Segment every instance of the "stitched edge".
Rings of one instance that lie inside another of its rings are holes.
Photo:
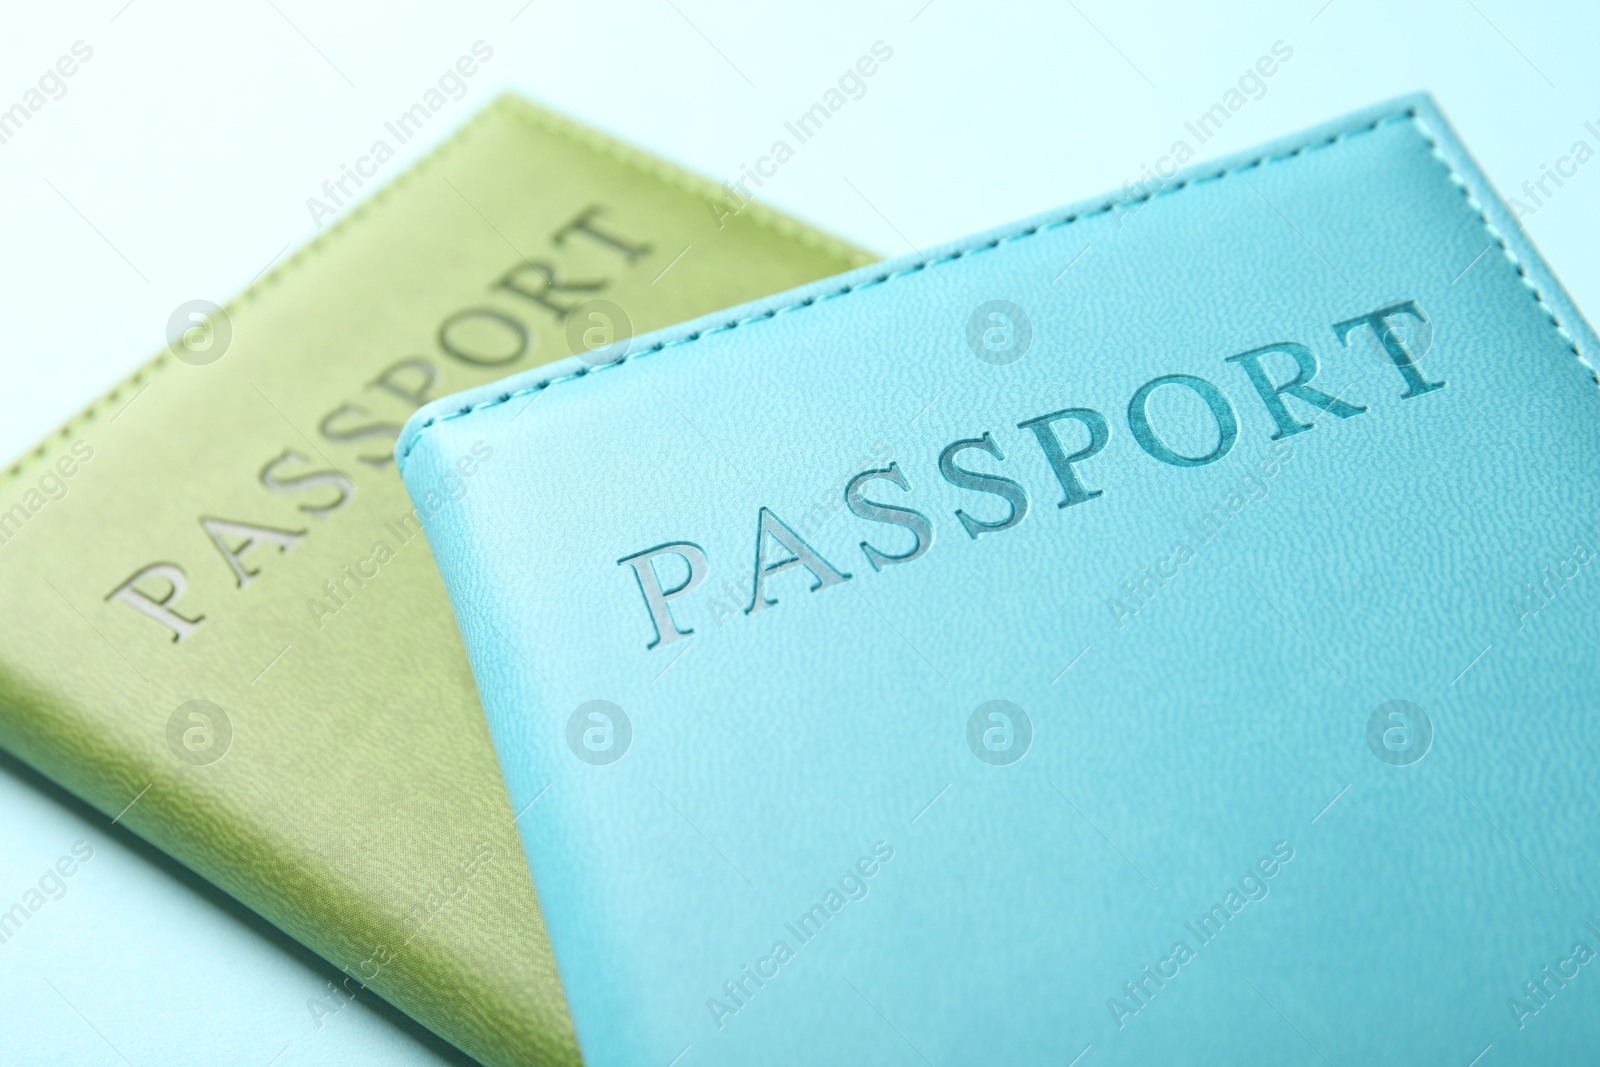
[[[373,211],[453,152],[483,126],[509,97],[502,97],[472,117],[452,135],[353,209],[326,231],[318,233],[267,274],[227,302],[223,309],[228,312],[244,308],[260,298],[264,292],[344,235],[354,232]],[[106,409],[135,389],[153,380],[157,373],[176,363],[170,351],[162,350],[126,378],[101,395],[0,472],[0,487],[8,486],[21,478],[32,465],[46,456],[56,442],[65,441],[104,414]]]
[[[342,237],[355,232],[375,211],[440,164],[485,127],[491,118],[504,114],[514,115],[535,129],[564,137],[573,143],[609,157],[662,184],[699,196],[721,194],[721,190],[684,171],[542,108],[515,94],[505,93],[471,116],[460,128],[336,222],[307,241],[264,276],[230,299],[223,309],[230,314],[253,304],[266,292]],[[177,364],[170,351],[162,350],[67,420],[0,471],[0,490],[19,482],[55,449],[95,422],[123,400],[149,384],[162,371]],[[787,217],[751,203],[745,210],[755,223],[787,239],[825,253],[853,267],[871,261],[871,256]]]
[[[1530,276],[1523,263],[1504,235],[1488,217],[1487,209],[1443,152],[1437,140],[1412,110],[1413,124],[1428,143],[1432,154],[1444,167],[1450,181],[1458,187],[1469,209],[1475,213],[1485,231],[1500,248],[1503,255],[1511,263],[1523,285],[1528,289],[1538,305],[1544,310],[1558,336],[1564,341],[1579,363],[1587,370],[1592,381],[1600,387],[1600,374],[1596,374],[1596,368],[1580,349],[1576,339],[1561,322],[1557,311],[1546,299],[1537,282]]]
[[[529,386],[422,421],[398,459],[400,470],[430,427],[500,405],[519,397],[536,393],[554,385],[577,380],[598,371],[615,368],[639,358],[791,312],[917,273],[923,269],[983,252],[1135,204],[1178,193],[1187,188],[1307,154],[1402,121],[1410,122],[1430,148],[1492,239],[1496,241],[1554,327],[1598,386],[1600,378],[1522,263],[1499,230],[1490,221],[1483,206],[1441,150],[1437,140],[1420,120],[1417,109],[1412,107],[1364,125],[1276,154],[1267,154],[1235,166],[1199,175],[1153,193],[1111,201],[1090,211],[1070,214],[1054,221],[1034,225],[946,255],[894,271],[888,271],[840,289],[769,310],[757,315],[730,321],[628,353],[611,362],[534,382]]]
[[[1111,201],[1090,211],[1069,214],[1051,222],[1033,225],[968,248],[893,271],[887,271],[827,293],[768,310],[759,315],[729,321],[670,341],[658,342],[606,364],[579,368],[567,374],[543,379],[528,386],[423,421],[398,459],[401,468],[428,429],[439,423],[466,416],[545,389],[554,385],[576,380],[670,348],[690,344],[705,337],[769,319],[880,284],[891,282],[933,267],[1060,228],[1134,204],[1140,204],[1270,163],[1290,159],[1381,128],[1388,123],[1415,119],[1415,108],[1381,118],[1371,123],[1276,155],[1263,155],[1243,164],[1194,177],[1155,192]]]
[[[562,136],[581,146],[607,156],[667,186],[707,199],[725,197],[725,190],[700,176],[555,113],[537,107],[518,97],[502,97],[521,105],[516,113],[536,128]],[[752,222],[798,244],[814,249],[855,267],[875,261],[875,257],[829,235],[751,201],[737,215],[748,214]]]

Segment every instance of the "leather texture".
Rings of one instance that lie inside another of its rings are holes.
[[[1593,657],[1600,429],[1593,336],[1426,96],[1388,104],[1121,198],[1100,199],[643,338],[598,371],[569,362],[441,401],[417,412],[396,447],[415,498],[481,441],[496,457],[479,491],[440,512],[428,529],[466,644],[520,825],[585,1057],[595,1066],[648,1063],[1467,1063],[1492,1044],[1494,1063],[1570,1063],[1600,1046],[1594,779],[1600,741]]]
[[[0,743],[217,884],[351,976],[302,1013],[308,1033],[362,989],[371,989],[485,1064],[575,1064],[578,1054],[505,793],[441,584],[389,453],[405,416],[425,399],[587,348],[588,341],[673,322],[865,263],[867,256],[753,205],[736,212],[716,187],[509,96],[285,262],[186,342],[157,358],[9,471],[0,491],[0,590],[7,607],[0,650]],[[471,495],[476,481],[459,475],[444,491]]]

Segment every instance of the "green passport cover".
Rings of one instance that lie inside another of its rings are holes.
[[[414,510],[389,456],[401,424],[424,401],[557,358],[837,273],[868,256],[521,100],[506,96],[219,312],[182,307],[168,348],[0,477],[0,744],[181,860],[346,972],[345,987],[307,1005],[307,1027],[325,1026],[344,1000],[368,987],[483,1063],[566,1064],[580,1059],[525,861],[450,608],[419,525],[474,490],[473,476],[495,462],[488,447],[469,457]]]

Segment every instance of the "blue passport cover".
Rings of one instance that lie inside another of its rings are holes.
[[[411,495],[434,516],[427,529],[468,649],[589,1064],[988,1063],[1116,1064],[1573,1062],[1600,1049],[1600,930],[1595,627],[1600,410],[1593,335],[1430,100],[1418,95],[1112,199],[1096,200],[636,340],[601,363],[545,367],[422,409],[396,444]]]

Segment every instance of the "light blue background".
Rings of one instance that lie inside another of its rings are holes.
[[[324,1063],[390,1065],[465,1063],[465,1058],[368,993],[339,1009],[326,984],[343,975],[141,840],[0,754],[0,806],[5,826],[0,854],[0,911],[17,902],[78,841],[87,841],[95,853],[66,883],[65,895],[50,900],[0,946],[0,1004],[4,1004],[0,1060],[6,1064],[143,1065],[210,1067],[222,1063],[280,1067]],[[334,1014],[319,1017],[307,1004],[313,1000]]]
[[[99,0],[13,10],[0,41],[0,98],[9,103],[75,39],[89,40],[97,56],[0,154],[0,304],[7,312],[0,413],[0,454],[20,453],[156,349],[173,307],[200,296],[221,302],[314,231],[304,202],[478,37],[490,41],[498,56],[427,136],[404,146],[389,176],[498,91],[512,87],[718,179],[736,176],[875,39],[891,42],[897,58],[762,191],[769,201],[888,255],[903,253],[1117,186],[1155,158],[1277,38],[1293,45],[1296,58],[1201,153],[1213,157],[1419,86],[1436,92],[1495,183],[1512,192],[1600,118],[1600,71],[1592,57],[1600,16],[1590,3],[1519,4],[1512,0],[1348,0],[1145,6],[1086,0],[1070,5],[949,0],[759,6],[720,0],[657,2],[407,4],[276,2],[223,7],[194,0]],[[302,1002],[323,978],[145,854],[107,845],[45,922],[0,949],[0,974],[28,1056],[59,1046],[94,1064],[93,1034],[37,979],[68,961],[87,961],[62,988],[139,1063],[271,1054],[293,1039],[283,1062],[360,1062],[327,1039],[359,1018],[352,1009],[311,1033]],[[1526,226],[1582,306],[1600,306],[1600,162],[1593,162]],[[66,844],[88,834],[80,817],[24,781],[0,775],[7,883],[20,891]],[[397,1055],[371,1020],[373,1062]]]

